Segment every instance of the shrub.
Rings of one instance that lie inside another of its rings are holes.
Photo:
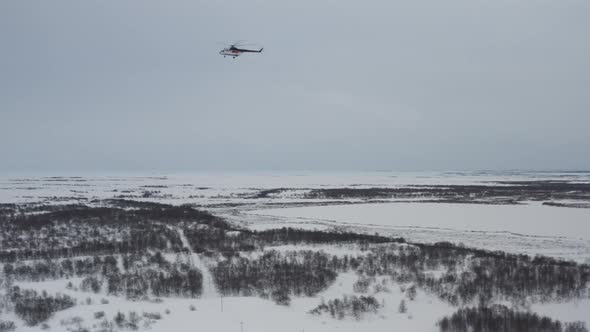
[[[321,252],[303,251],[284,254],[274,250],[266,252],[259,258],[252,260],[242,257],[220,262],[212,271],[218,288],[224,295],[236,295],[249,296],[257,293],[261,295],[271,293],[276,290],[285,291],[290,294],[309,296],[313,296],[325,289],[336,280],[337,270],[331,266],[333,257]]]
[[[414,285],[411,286],[411,287],[407,289],[406,294],[408,298],[412,301],[414,300],[417,294],[416,286]]]
[[[588,330],[586,327],[585,323],[583,322],[577,321],[579,322],[566,323],[566,325],[564,331],[565,332],[588,332]]]
[[[77,327],[68,331],[73,332],[90,332],[90,330],[88,328],[80,326]]]
[[[354,296],[350,297],[345,297],[342,299],[334,299],[327,302],[329,303],[323,303],[309,312],[309,313],[319,315],[317,314],[328,313],[335,318],[342,319],[347,316],[353,316],[355,319],[360,320],[364,314],[369,312],[376,313],[380,307],[378,300],[372,296],[362,296],[358,297]]]
[[[353,291],[357,293],[367,293],[371,282],[375,280],[375,278],[369,278],[362,276],[353,284]]]
[[[76,325],[80,325],[83,321],[83,319],[79,316],[73,316],[75,317],[70,317],[66,319],[62,319],[60,322],[62,326]]]
[[[114,324],[107,319],[105,317],[98,325],[98,330],[95,332],[114,332],[115,330]]]
[[[407,312],[407,306],[405,300],[402,299],[399,305],[398,310],[399,313],[403,313],[402,314]]]
[[[45,292],[41,297],[34,291],[27,290],[22,292],[16,287],[11,290],[10,299],[14,304],[14,309],[17,316],[24,320],[27,325],[32,326],[36,325],[50,318],[53,314],[55,312],[75,306],[75,300],[67,295],[48,296]]]
[[[80,288],[83,291],[91,291],[95,293],[99,293],[101,289],[102,285],[103,282],[94,276],[89,276],[85,278],[81,281]]]
[[[152,320],[160,320],[162,317],[160,313],[158,312],[145,312],[141,315],[146,318]]]
[[[118,311],[114,318],[114,321],[117,326],[121,328],[125,326],[126,324],[126,319],[125,314],[121,313],[123,312]]]
[[[276,302],[275,303],[280,305],[289,306],[291,302],[291,299],[288,293],[285,289],[280,289],[272,292],[271,295],[272,300]]]
[[[0,332],[10,332],[15,330],[16,328],[15,323],[11,321],[6,321],[0,320]]]
[[[128,320],[127,327],[133,330],[137,330],[139,327],[139,322],[141,319],[141,317],[134,311],[133,311],[129,313],[129,318]]]
[[[472,331],[508,331],[531,332],[560,332],[564,331],[561,322],[547,317],[540,316],[534,313],[516,311],[505,306],[497,305],[488,307],[466,308],[460,309],[449,317],[445,317],[437,323],[441,332]],[[565,332],[588,332],[584,324],[580,322],[566,324]]]

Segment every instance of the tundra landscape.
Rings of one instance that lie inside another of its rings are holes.
[[[587,331],[590,314],[590,173],[565,173],[505,172],[419,173],[387,172],[331,174],[274,172],[270,173],[203,174],[158,176],[2,177],[0,184],[1,331],[120,331],[133,330],[300,331],[353,330],[389,331],[393,329],[424,331]]]
[[[0,332],[590,332],[590,1],[586,0],[273,0],[49,0],[0,0]]]

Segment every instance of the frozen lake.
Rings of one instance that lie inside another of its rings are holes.
[[[248,228],[261,230],[273,228],[288,227],[311,229],[338,229],[355,232],[375,233],[404,238],[409,241],[423,243],[446,241],[471,247],[530,255],[543,255],[582,262],[590,262],[590,209],[582,209],[544,206],[538,203],[523,205],[496,205],[432,203],[398,203],[391,203],[313,206],[249,211],[241,215],[248,217]]]
[[[574,183],[590,183],[590,172],[533,172],[517,171],[487,172],[483,171],[457,172],[325,172],[300,171],[270,171],[266,172],[220,172],[129,174],[70,174],[59,176],[55,174],[0,174],[0,203],[25,203],[31,202],[54,203],[58,201],[62,203],[74,203],[86,200],[116,198],[122,196],[133,199],[173,204],[202,204],[247,201],[247,195],[255,193],[261,189],[286,188],[307,190],[311,189],[348,187],[355,188],[395,188],[422,185],[501,185],[501,181],[566,181]],[[153,195],[145,196],[145,191],[157,192]]]
[[[517,205],[450,204],[434,203],[384,203],[380,204],[362,204],[300,207],[263,210],[255,213],[290,218],[316,219],[350,224],[398,227],[431,228],[467,231],[506,232],[522,235],[556,237],[566,237],[590,240],[590,209],[560,208],[537,204]]]

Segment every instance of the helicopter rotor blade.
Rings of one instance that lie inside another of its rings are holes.
[[[231,44],[234,46],[240,45],[244,43],[245,42],[247,41],[245,40],[238,40],[233,43]]]
[[[255,47],[259,48],[261,47],[260,44],[254,43],[248,43],[238,42],[233,44],[229,46],[232,47]]]
[[[260,45],[256,43],[247,43],[246,40],[238,40],[232,43],[221,42],[217,42],[217,44],[220,44],[225,46],[226,47],[238,47],[249,46],[260,47]]]

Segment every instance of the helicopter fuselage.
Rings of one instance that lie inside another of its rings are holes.
[[[243,54],[244,53],[261,53],[263,49],[262,47],[260,50],[255,50],[243,49],[235,47],[232,46],[224,49],[219,52],[219,54],[223,55],[224,57],[229,56],[235,58]]]
[[[218,53],[224,56],[231,56],[235,58],[236,57],[240,56],[243,52],[242,52],[238,50],[232,49],[234,50],[227,48],[229,49],[224,49]]]

